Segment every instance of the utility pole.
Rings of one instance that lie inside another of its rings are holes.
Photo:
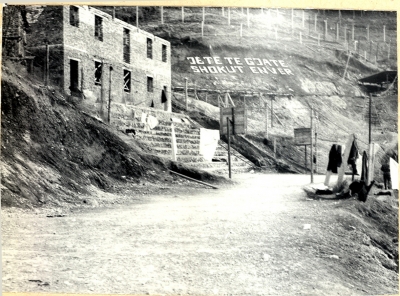
[[[231,178],[231,156],[230,145],[231,147],[230,140],[230,121],[229,117],[226,117],[227,123],[227,128],[228,144],[228,163],[229,175],[230,180]]]
[[[108,109],[108,122],[110,125],[111,117],[111,97],[112,81],[112,75],[113,67],[110,65],[109,71],[110,69],[109,80],[109,92]]]
[[[311,176],[311,183],[313,183],[313,149],[313,119],[314,113],[312,105],[311,108],[311,112],[310,117],[311,115],[310,130],[311,141],[310,150],[310,156],[311,160],[310,164]]]
[[[185,106],[187,112],[188,109],[188,79],[186,76],[185,81]]]
[[[369,144],[373,143],[372,142],[371,131],[371,124],[372,118],[371,120],[372,112],[372,95],[370,92],[369,97]]]

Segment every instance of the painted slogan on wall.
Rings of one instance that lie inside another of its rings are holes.
[[[236,57],[197,57],[187,57],[188,62],[189,60],[191,70],[195,73],[210,74],[237,74],[246,73],[261,74],[284,75],[294,75],[284,60],[279,60],[259,58],[254,58],[248,57],[244,58]]]

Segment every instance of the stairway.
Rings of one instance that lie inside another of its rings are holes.
[[[174,122],[174,126],[177,145],[177,161],[181,162],[193,167],[217,174],[228,174],[228,158],[227,145],[220,140],[213,159],[218,159],[219,161],[208,162],[199,154],[200,140],[200,129],[186,123],[178,123]],[[172,150],[171,121],[159,121],[159,124],[152,130],[145,129],[145,123],[135,122],[133,126],[136,133],[135,138],[149,147],[154,154],[164,157],[172,158]],[[252,168],[252,164],[237,152],[231,149],[231,163],[232,171],[237,172],[245,172]]]

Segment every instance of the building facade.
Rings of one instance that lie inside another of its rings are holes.
[[[110,98],[112,102],[144,107],[153,107],[160,110],[171,111],[171,48],[169,42],[113,17],[95,8],[84,6],[64,5],[66,6],[45,6],[32,23],[27,39],[30,46],[29,50],[45,64],[45,59],[49,59],[49,78],[50,82],[61,86],[67,94],[75,95],[83,93],[87,97],[95,98],[97,103],[107,104]]]

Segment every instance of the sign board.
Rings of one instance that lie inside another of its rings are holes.
[[[230,133],[233,134],[246,134],[247,130],[247,113],[245,107],[238,107],[222,108],[221,106],[220,111],[220,134],[223,135],[227,135],[227,118],[231,119],[232,121],[234,117],[234,126],[230,125]]]
[[[309,128],[297,128],[295,129],[294,130],[294,139],[295,145],[311,145],[311,129]]]

